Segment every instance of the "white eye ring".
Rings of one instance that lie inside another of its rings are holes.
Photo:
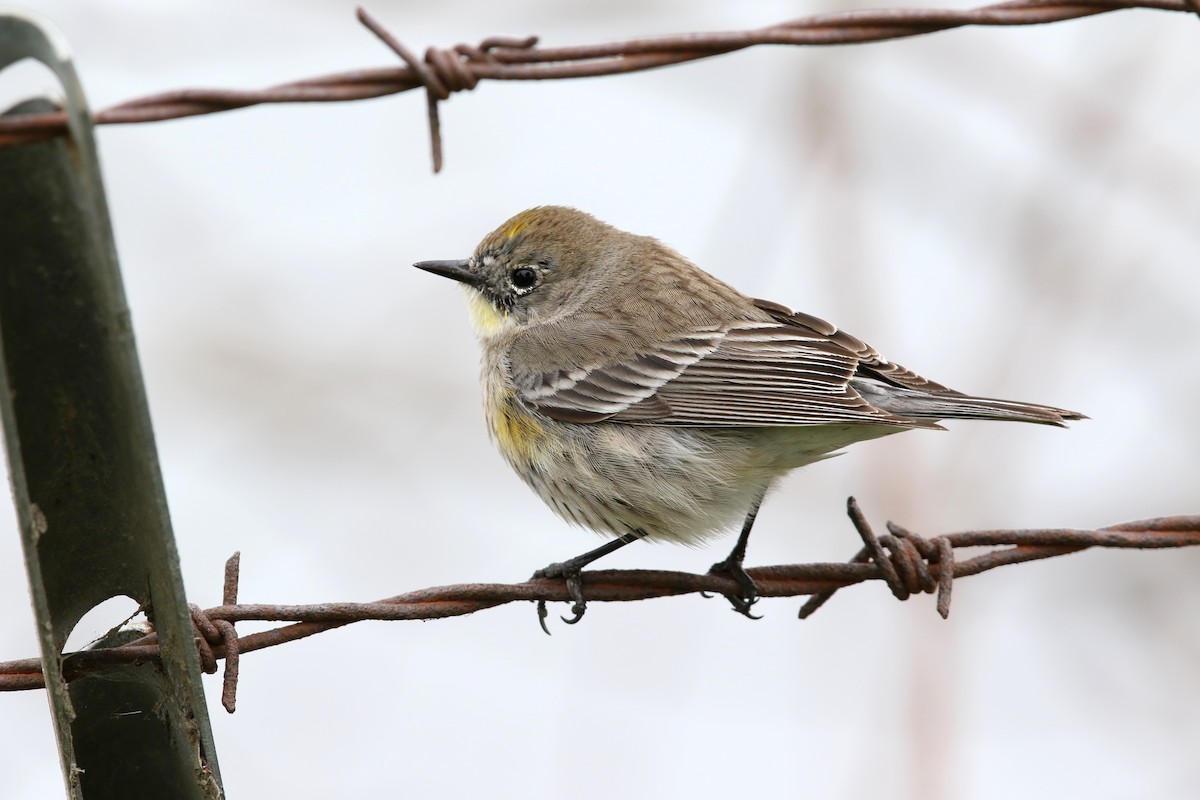
[[[511,271],[509,276],[509,280],[514,292],[518,295],[523,295],[533,290],[537,286],[538,275],[536,270],[530,267],[519,267]]]

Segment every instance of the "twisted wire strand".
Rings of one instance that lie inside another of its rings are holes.
[[[848,513],[865,546],[848,562],[781,565],[748,569],[763,597],[811,596],[799,613],[802,618],[809,616],[840,588],[881,579],[901,601],[915,594],[936,593],[938,613],[948,616],[953,580],[981,573],[1002,566],[1069,554],[1093,547],[1133,549],[1179,548],[1200,545],[1200,515],[1167,517],[1120,524],[1097,530],[1050,529],[970,531],[928,538],[889,522],[887,535],[877,537],[852,497],[848,502]],[[514,602],[571,601],[565,582],[559,579],[539,579],[517,584],[464,584],[422,589],[371,603],[327,603],[308,605],[238,604],[236,595],[241,559],[236,553],[226,564],[222,606],[191,610],[203,670],[215,673],[217,660],[226,660],[222,700],[228,711],[233,712],[241,654],[293,641],[356,622],[370,620],[426,620],[459,616]],[[596,570],[582,573],[588,602],[628,602],[687,594],[737,592],[735,581],[713,575],[651,570]],[[158,660],[157,635],[151,634],[122,647],[84,651],[63,655],[63,674],[69,679],[109,664]],[[24,659],[0,664],[0,692],[45,688],[39,659]],[[239,636],[233,625],[238,621],[290,622],[270,630]],[[997,548],[963,561],[955,561],[954,550],[966,547]]]
[[[356,70],[286,83],[259,90],[217,89],[182,89],[134,99],[97,112],[93,119],[97,125],[145,123],[232,110],[265,103],[334,102],[370,99],[424,87],[435,172],[441,169],[442,153],[438,104],[456,92],[474,89],[481,80],[556,80],[632,73],[716,56],[760,45],[825,46],[866,43],[923,35],[965,26],[1014,26],[1046,24],[1134,8],[1200,14],[1200,0],[1075,0],[1066,3],[1047,0],[1017,0],[970,9],[888,9],[815,15],[758,29],[636,38],[617,42],[538,49],[538,37],[489,36],[477,45],[459,44],[449,48],[429,47],[420,59],[361,7],[357,18],[401,58],[405,66]],[[68,130],[65,113],[40,113],[0,118],[0,147],[31,143],[62,135]]]

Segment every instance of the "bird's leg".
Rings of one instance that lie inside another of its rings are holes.
[[[758,588],[743,566],[749,536],[765,493],[765,488],[756,498],[745,518],[741,532],[735,546],[727,557],[710,568],[709,574],[729,577],[737,583],[740,591],[737,596],[726,595],[736,611],[752,619],[760,618],[749,611],[759,596]]]
[[[562,618],[567,624],[575,624],[582,618],[586,610],[586,602],[583,596],[581,572],[583,568],[602,557],[646,536],[647,532],[638,529],[617,538],[581,555],[562,562],[555,562],[533,573],[532,579],[547,578],[564,578],[572,602],[572,618]],[[539,604],[539,619],[544,630],[549,633],[545,625],[545,602]]]

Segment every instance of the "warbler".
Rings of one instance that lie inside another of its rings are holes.
[[[534,576],[566,578],[576,622],[585,609],[579,570],[597,558],[639,538],[697,544],[742,524],[736,546],[712,571],[732,578],[739,591],[729,596],[736,609],[748,615],[759,593],[743,565],[749,535],[763,497],[776,480],[791,470],[831,456],[850,444],[912,429],[941,429],[938,419],[1008,420],[1062,426],[1082,414],[1049,406],[966,395],[929,380],[889,360],[857,338],[820,319],[773,302],[750,298],[704,271],[656,239],[624,232],[572,208],[545,206],[522,211],[485,237],[468,259],[420,262],[413,266],[462,283],[481,347],[484,408],[492,439],[507,462],[548,506],[566,521],[616,538],[604,546],[538,571]]]

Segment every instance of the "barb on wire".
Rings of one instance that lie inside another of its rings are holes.
[[[95,124],[124,124],[166,120],[243,108],[263,103],[328,102],[369,99],[419,88],[425,89],[435,173],[442,164],[438,103],[457,91],[474,89],[480,80],[532,80],[567,79],[631,73],[702,59],[761,45],[797,45],[824,46],[874,42],[916,36],[966,26],[1013,26],[1045,24],[1133,8],[1200,14],[1200,0],[1016,0],[970,9],[890,9],[815,15],[758,29],[638,38],[606,44],[537,48],[538,38],[489,37],[476,46],[461,44],[448,49],[428,48],[421,60],[360,7],[357,18],[405,62],[403,67],[365,69],[295,81],[260,90],[188,89],[166,92],[125,102],[95,113]],[[43,140],[63,134],[67,128],[65,113],[41,113],[0,118],[0,147]]]
[[[883,580],[899,600],[915,594],[937,592],[937,612],[947,617],[953,580],[981,573],[1002,566],[1058,556],[1094,547],[1137,549],[1175,548],[1200,545],[1200,515],[1167,517],[1122,524],[1096,530],[1047,529],[1027,530],[988,530],[946,534],[929,539],[888,522],[889,535],[877,537],[852,497],[848,502],[848,513],[865,546],[849,563],[819,563],[761,567],[748,569],[764,598],[812,595],[799,612],[802,619],[810,615],[839,589],[871,580]],[[309,605],[239,604],[236,599],[240,556],[235,553],[226,566],[222,605],[204,610],[193,607],[196,640],[205,672],[216,672],[216,660],[226,659],[222,703],[233,713],[240,654],[289,642],[355,622],[369,620],[425,620],[459,616],[513,602],[572,601],[563,579],[539,579],[517,584],[464,584],[423,589],[372,603],[328,603]],[[738,588],[732,579],[708,574],[639,570],[600,570],[581,573],[588,602],[626,602],[687,594],[735,592]],[[63,656],[63,674],[69,679],[108,664],[155,660],[160,656],[155,633],[120,647],[80,651]],[[0,663],[0,692],[45,687],[38,658]],[[233,623],[250,620],[292,623],[266,631],[238,636]],[[967,560],[955,560],[957,548],[994,548]]]

